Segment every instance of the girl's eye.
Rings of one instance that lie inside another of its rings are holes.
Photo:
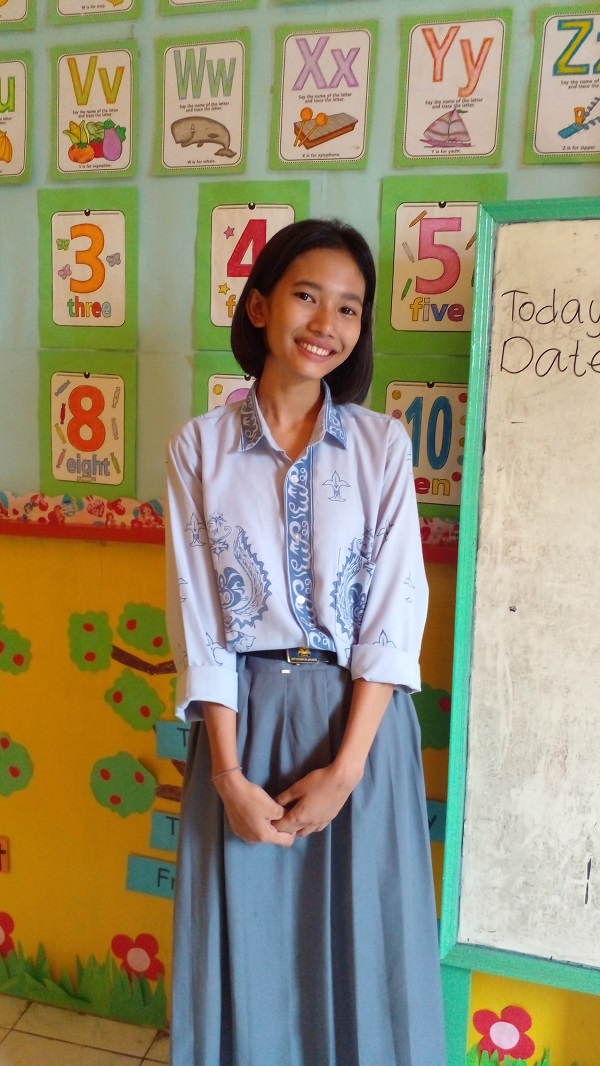
[[[356,312],[354,308],[345,306],[340,309],[342,314],[350,316],[355,316]]]
[[[302,291],[300,291],[296,293],[297,298],[306,302],[312,299],[311,295],[309,293]]]

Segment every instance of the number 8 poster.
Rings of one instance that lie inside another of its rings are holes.
[[[86,485],[91,487],[87,490],[102,495],[133,495],[135,490],[135,420],[136,398],[136,357],[134,352],[64,351],[40,351],[40,441],[42,490],[50,494],[68,490],[81,495]]]
[[[195,348],[207,350],[229,350],[229,331],[236,304],[256,257],[269,239],[284,226],[308,216],[309,182],[291,181],[203,185],[200,190],[197,250],[197,292]]]
[[[44,346],[119,348],[135,348],[137,334],[136,293],[136,233],[137,195],[135,190],[110,190],[94,189],[83,193],[40,191],[40,337]]]
[[[403,351],[421,355],[436,354],[464,354],[468,349],[472,317],[477,208],[480,201],[504,199],[506,194],[506,175],[478,175],[464,178],[449,177],[413,179],[393,178],[383,179],[377,331],[377,345],[380,351],[392,353],[401,346]]]

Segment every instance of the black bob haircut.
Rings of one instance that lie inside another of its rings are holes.
[[[337,403],[362,402],[368,393],[373,371],[372,319],[376,279],[376,273],[372,254],[362,235],[351,226],[336,220],[307,219],[287,226],[277,232],[259,253],[235,308],[231,330],[231,346],[234,356],[246,375],[261,378],[266,352],[263,328],[254,326],[248,317],[246,306],[251,289],[256,289],[262,296],[268,296],[296,257],[320,248],[347,252],[353,259],[364,280],[365,294],[361,317],[360,336],[350,356],[338,367],[325,377],[333,399]]]

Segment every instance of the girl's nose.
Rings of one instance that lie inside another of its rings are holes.
[[[330,334],[333,328],[333,312],[326,304],[322,303],[314,308],[310,323],[311,328],[316,332],[323,334]]]

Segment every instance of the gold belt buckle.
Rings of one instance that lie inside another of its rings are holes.
[[[286,657],[289,664],[298,665],[305,663],[316,663],[320,661],[317,657],[314,656],[309,648],[305,647],[297,647],[299,648],[286,649]]]

